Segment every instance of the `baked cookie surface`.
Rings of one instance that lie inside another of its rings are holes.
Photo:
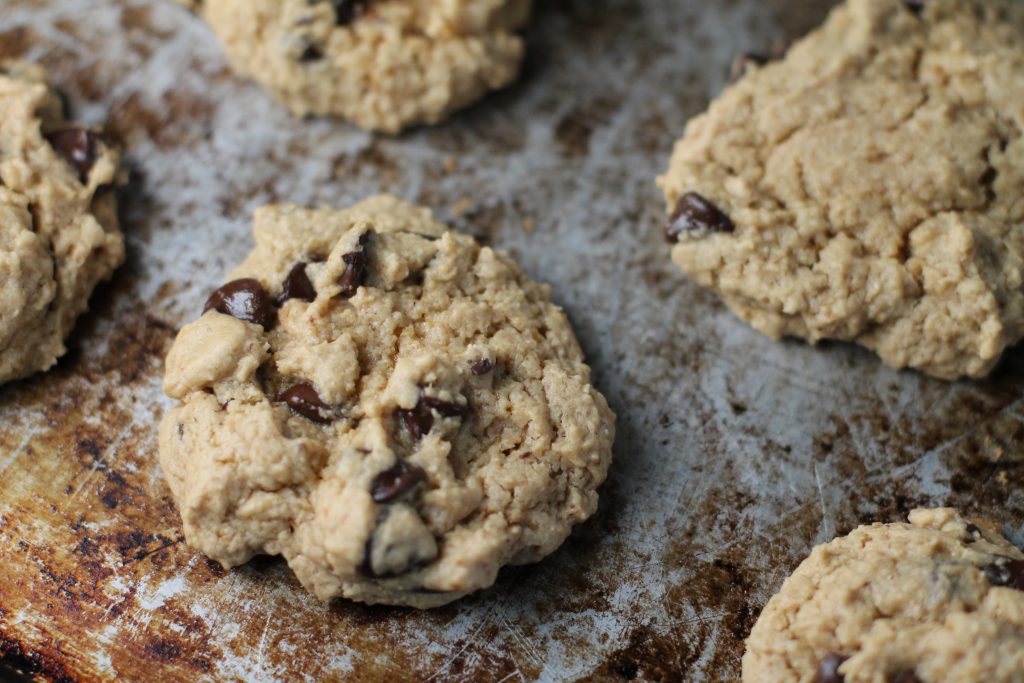
[[[1024,6],[1012,0],[850,0],[832,13],[825,26],[794,46],[783,60],[752,69],[688,126],[660,183],[671,215],[667,231],[674,261],[695,281],[718,292],[733,311],[766,335],[854,341],[875,351],[890,367],[912,367],[944,379],[988,374],[1005,348],[1024,336],[1024,121]]]
[[[766,606],[749,637],[743,663],[743,682],[864,683],[1017,683],[1024,677],[1024,553],[1004,539],[996,525],[980,520],[966,520],[950,509],[912,511],[909,524],[878,524],[861,527],[850,534],[814,549]]]
[[[344,210],[313,210],[284,205],[261,208],[255,218],[256,249],[212,297],[202,318],[182,330],[167,357],[165,390],[180,401],[163,419],[159,437],[161,463],[182,516],[186,538],[193,546],[229,567],[262,553],[283,555],[303,584],[323,600],[340,596],[364,602],[432,607],[492,584],[501,566],[536,561],[559,547],[574,526],[596,511],[598,488],[610,463],[615,418],[603,398],[589,383],[589,372],[567,318],[550,300],[550,288],[530,281],[512,261],[435,221],[428,211],[383,195]]]
[[[201,5],[203,14],[219,36],[235,70],[265,86],[296,114],[334,115],[344,117],[364,128],[394,133],[412,125],[436,123],[494,90],[509,84],[517,77],[524,50],[522,39],[515,33],[528,20],[531,0],[315,0],[207,0]]]
[[[51,368],[66,351],[65,342],[78,316],[86,310],[89,296],[98,282],[108,278],[124,258],[124,245],[117,218],[115,194],[110,187],[117,182],[119,157],[116,151],[95,131],[65,121],[63,103],[42,68],[21,63],[0,63],[0,383],[21,378]]]

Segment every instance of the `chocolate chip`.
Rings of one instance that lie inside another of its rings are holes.
[[[340,295],[344,298],[350,298],[355,295],[358,289],[363,283],[368,260],[364,250],[368,238],[368,234],[364,233],[359,242],[359,250],[341,256],[346,266],[345,270],[339,278],[338,283],[341,288]]]
[[[324,56],[322,51],[315,45],[310,43],[303,50],[299,56],[299,61],[302,63],[308,63],[322,60]]]
[[[442,417],[464,417],[468,411],[467,407],[428,396],[422,396],[416,406],[410,410],[399,410],[397,413],[414,440],[419,440],[429,433],[433,426],[436,414]]]
[[[432,427],[434,419],[433,414],[425,404],[421,401],[412,410],[398,410],[397,414],[407,430],[414,440],[418,441],[429,432]]]
[[[918,16],[922,14],[927,4],[927,0],[904,0],[904,5],[909,11]]]
[[[837,670],[848,658],[835,653],[829,653],[820,662],[814,679],[814,683],[842,683],[845,677]]]
[[[304,262],[300,262],[293,267],[284,281],[281,294],[277,300],[278,304],[282,305],[287,301],[291,299],[298,299],[304,301],[311,302],[315,300],[317,292],[307,274],[306,269],[308,264]]]
[[[763,66],[772,60],[766,55],[755,53],[743,53],[737,55],[730,67],[729,76],[730,83],[738,81],[742,78],[755,67]]]
[[[491,372],[495,366],[494,361],[488,358],[484,358],[479,360],[478,360],[471,364],[471,371],[474,376],[482,376]]]
[[[371,533],[364,545],[364,552],[363,559],[358,568],[361,573],[371,578],[380,578],[378,574],[374,571],[372,564],[373,542],[373,534]]]
[[[70,100],[66,94],[61,90],[55,88],[54,93],[60,102],[62,115],[65,120],[72,118],[72,109]]]
[[[336,418],[334,409],[322,400],[315,388],[310,383],[299,383],[281,394],[278,400],[284,402],[296,413],[314,422],[325,424],[331,423]]]
[[[965,527],[966,535],[965,543],[972,543],[980,539],[982,536],[980,528],[972,523],[968,523]]]
[[[367,0],[331,0],[336,14],[336,23],[340,26],[348,25],[364,14],[369,4]]]
[[[204,307],[204,313],[212,309],[245,321],[269,328],[273,313],[270,297],[264,287],[258,280],[249,278],[232,281],[226,284],[211,294]]]
[[[914,671],[903,671],[890,675],[888,679],[888,683],[922,683],[921,679],[919,679]]]
[[[698,193],[691,192],[682,196],[677,203],[676,208],[669,220],[665,230],[666,239],[672,243],[704,237],[711,233],[722,232],[733,232],[735,227],[730,218],[717,207]]]
[[[987,566],[983,570],[989,582],[995,587],[1006,587],[1024,592],[1024,561],[1005,557],[1000,557],[993,563]]]
[[[420,402],[443,417],[464,417],[468,411],[467,407],[462,405],[427,396],[423,396]]]
[[[750,70],[784,58],[788,52],[791,44],[786,41],[775,41],[768,53],[740,53],[734,60],[730,68],[730,82],[736,82],[746,75]]]
[[[375,503],[382,504],[391,503],[413,490],[416,486],[427,479],[426,472],[421,468],[400,459],[393,467],[378,474],[371,483],[370,492]]]
[[[83,184],[87,182],[90,173],[98,157],[99,136],[83,128],[72,128],[52,132],[46,135],[47,140],[58,154],[63,158],[77,171],[79,179]]]

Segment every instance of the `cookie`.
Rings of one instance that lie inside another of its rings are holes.
[[[118,179],[118,152],[95,130],[68,122],[63,113],[63,100],[50,84],[43,68],[21,63],[0,64],[0,382],[22,378],[50,368],[66,351],[65,342],[79,315],[85,312],[90,294],[99,282],[108,278],[124,259],[124,245],[118,222],[115,194],[112,190]]]
[[[1024,679],[1024,552],[1010,544],[992,523],[961,518],[953,509],[912,511],[909,524],[873,524],[814,549],[766,606],[749,637],[743,661],[743,683],[882,683],[1018,683]]]
[[[529,18],[531,0],[452,0],[440,3],[413,0],[208,0],[202,5],[205,16],[221,40],[235,71],[265,86],[296,114],[334,115],[344,117],[364,128],[392,133],[416,124],[434,124],[492,91],[510,84],[517,77],[524,50],[522,39],[515,33]]]
[[[784,59],[761,66],[746,64],[745,75],[687,127],[660,182],[670,215],[666,230],[674,261],[695,281],[718,292],[733,311],[765,335],[852,341],[873,350],[892,368],[912,367],[942,379],[985,376],[1006,349],[1024,335],[1024,201],[1024,6],[1012,0],[850,0],[832,13],[825,26],[791,48]]]
[[[528,279],[514,262],[435,221],[428,211],[383,195],[344,210],[312,210],[284,204],[262,208],[255,215],[256,250],[207,301],[202,318],[182,329],[166,359],[165,391],[180,402],[162,420],[159,437],[161,461],[191,545],[230,568],[258,554],[283,555],[303,585],[324,600],[340,596],[364,602],[431,608],[492,584],[502,565],[535,562],[555,550],[575,525],[592,515],[610,460],[615,420],[603,397],[590,385],[588,368],[566,316],[550,302],[550,289]]]

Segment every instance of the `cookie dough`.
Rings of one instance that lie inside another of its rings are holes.
[[[65,121],[62,100],[49,83],[43,68],[22,63],[0,63],[0,383],[21,378],[49,368],[67,351],[64,344],[78,316],[86,310],[88,299],[96,284],[109,277],[125,256],[112,187],[118,181],[118,153],[97,131]]]
[[[995,523],[964,519],[950,508],[912,511],[909,524],[876,524],[859,528],[849,535],[816,548],[765,607],[748,640],[743,662],[743,683],[996,683],[1018,683],[1024,679],[1024,553],[1004,539]]]
[[[873,350],[892,368],[913,367],[941,379],[987,375],[1005,349],[1024,335],[1024,134],[1024,4],[1010,0],[851,0],[834,11],[825,26],[794,46],[782,61],[754,66],[688,127],[660,181],[671,217],[666,230],[674,261],[695,281],[718,292],[733,311],[766,335],[854,341]]]
[[[492,91],[510,84],[517,77],[524,50],[523,41],[515,32],[527,22],[532,0],[242,0],[205,0],[202,11],[221,40],[235,71],[264,85],[296,114],[338,115],[364,128],[392,133],[416,124],[434,124]]]
[[[556,550],[574,526],[593,514],[611,456],[614,418],[602,396],[590,385],[588,369],[566,316],[550,302],[550,288],[531,281],[507,258],[436,222],[428,211],[382,195],[345,210],[312,210],[284,204],[262,208],[255,215],[256,248],[225,285],[211,296],[202,318],[182,329],[166,360],[165,390],[180,402],[163,419],[159,437],[161,463],[181,512],[188,543],[227,566],[239,565],[257,554],[283,554],[303,585],[324,600],[340,596],[364,602],[433,607],[492,584],[502,565],[533,562]]]

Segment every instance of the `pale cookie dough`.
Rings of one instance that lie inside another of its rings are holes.
[[[995,524],[979,520],[966,520],[950,509],[912,511],[909,524],[878,524],[861,527],[849,535],[815,548],[765,607],[748,640],[743,662],[743,683],[1019,683],[1024,680],[1024,552],[1007,542]]]
[[[240,565],[257,554],[283,554],[303,585],[324,600],[340,596],[364,602],[433,607],[493,584],[502,565],[533,562],[556,550],[575,525],[592,515],[610,461],[615,419],[602,396],[589,384],[590,373],[566,316],[550,302],[550,288],[529,280],[511,260],[436,222],[430,212],[383,195],[346,210],[312,210],[284,204],[258,210],[255,219],[256,249],[208,303],[208,312],[181,331],[167,358],[165,390],[181,402],[163,419],[159,438],[161,462],[182,515],[187,541],[226,566]]]
[[[667,231],[674,261],[695,281],[718,292],[733,311],[766,335],[854,341],[872,349],[892,368],[913,367],[943,379],[987,375],[1006,348],[1024,336],[1024,200],[1024,4],[1010,0],[851,0],[834,11],[824,27],[794,46],[782,61],[754,67],[688,126],[660,183],[672,214]]]
[[[338,115],[365,128],[393,133],[415,124],[436,123],[494,90],[508,85],[517,77],[524,50],[522,38],[515,32],[527,22],[532,0],[205,0],[201,10],[221,40],[235,71],[264,85],[296,114]]]
[[[21,378],[50,368],[66,351],[64,343],[78,316],[86,310],[91,291],[102,280],[107,279],[124,258],[124,247],[117,217],[113,186],[118,180],[118,154],[97,132],[65,121],[61,97],[51,87],[43,68],[20,63],[0,63],[0,383]]]

